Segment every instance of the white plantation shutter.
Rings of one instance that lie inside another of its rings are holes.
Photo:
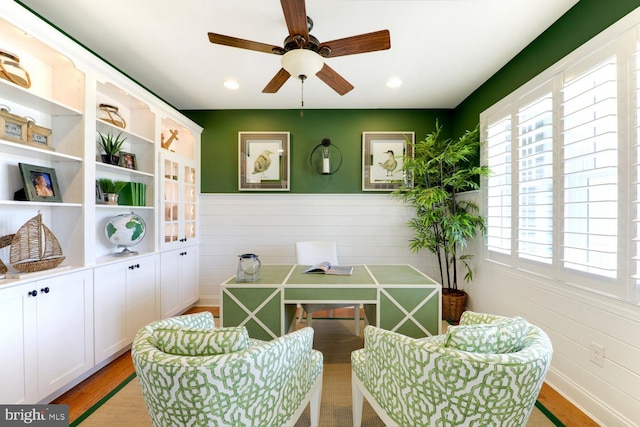
[[[487,244],[487,250],[502,254],[510,254],[512,238],[511,210],[512,206],[511,196],[512,174],[511,131],[511,118],[507,116],[487,125],[486,148],[487,152],[486,163],[492,172],[487,179],[487,199],[486,222]]]
[[[518,257],[551,265],[553,253],[553,114],[553,99],[551,93],[548,93],[519,110],[518,115]]]
[[[565,82],[562,92],[562,118],[563,202],[562,264],[565,268],[615,279],[617,272],[618,194],[618,138],[617,97],[617,69],[615,55],[597,66]]]

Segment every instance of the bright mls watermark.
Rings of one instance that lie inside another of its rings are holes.
[[[0,405],[0,426],[5,427],[27,426],[50,427],[69,427],[69,405],[49,404],[47,405]]]

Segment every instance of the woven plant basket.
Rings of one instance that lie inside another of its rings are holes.
[[[464,291],[450,291],[447,289],[443,289],[442,300],[442,318],[445,320],[458,323],[463,312],[465,311],[467,295]]]

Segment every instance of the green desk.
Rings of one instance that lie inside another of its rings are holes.
[[[441,285],[411,266],[407,265],[355,265],[352,276],[344,276],[302,273],[307,266],[297,265],[261,265],[260,279],[254,282],[237,282],[234,276],[222,284],[221,319],[223,326],[246,326],[252,338],[269,340],[286,334],[293,321],[298,303],[353,303],[364,304],[365,313],[368,323],[379,327],[413,337],[424,337],[441,333]]]

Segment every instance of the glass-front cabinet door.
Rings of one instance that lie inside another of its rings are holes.
[[[173,153],[166,152],[161,155],[162,183],[162,204],[163,202],[161,233],[162,233],[161,244],[165,249],[176,246],[182,246],[196,243],[197,233],[197,169],[193,162],[181,158]]]

